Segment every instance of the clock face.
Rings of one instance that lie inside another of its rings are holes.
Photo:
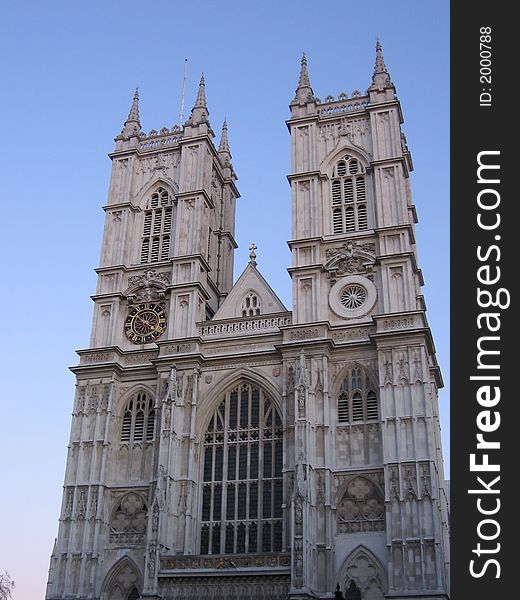
[[[130,341],[135,344],[143,344],[152,342],[159,338],[165,331],[167,321],[165,311],[161,305],[154,303],[143,303],[129,306],[129,312],[124,324],[125,334]]]

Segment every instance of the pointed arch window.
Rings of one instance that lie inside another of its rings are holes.
[[[338,413],[338,423],[345,423],[366,422],[379,420],[378,399],[373,385],[366,371],[360,367],[356,366],[349,369],[347,374],[342,382],[339,392],[337,401]]]
[[[136,587],[134,586],[130,591],[128,595],[127,600],[138,600],[140,599],[140,595]]]
[[[260,299],[257,294],[253,292],[249,292],[245,297],[242,302],[242,316],[244,317],[257,316],[261,314],[261,303]]]
[[[202,504],[200,547],[201,554],[276,552],[282,549],[282,473],[283,455],[282,422],[279,414],[270,398],[254,385],[244,383],[227,393],[211,419],[204,437]]]
[[[168,260],[170,255],[172,229],[172,225],[174,218],[174,207],[172,197],[166,189],[159,187],[151,196],[149,201],[148,208],[144,214],[144,221],[141,248],[141,254],[140,259],[142,264],[147,263],[151,263]]]
[[[368,230],[368,224],[365,170],[362,164],[357,159],[347,155],[337,162],[332,173],[331,194],[332,217],[333,233],[337,234]]]
[[[127,442],[131,443],[135,442],[150,441],[154,439],[155,425],[155,412],[152,399],[145,392],[140,392],[129,401],[124,412],[123,417],[121,433],[121,442]]]

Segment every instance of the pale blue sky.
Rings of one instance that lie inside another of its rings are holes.
[[[4,276],[1,299],[5,340],[2,349],[3,388],[0,427],[0,466],[4,481],[1,497],[0,570],[8,569],[16,581],[14,600],[36,600],[44,597],[48,563],[57,527],[75,381],[67,367],[77,362],[76,349],[88,347],[95,278],[111,164],[108,155],[127,115],[135,86],[139,85],[141,122],[145,131],[178,123],[184,58],[189,59],[185,115],[193,103],[200,74],[204,70],[211,124],[217,132],[227,115],[232,154],[242,198],[238,201],[236,274],[246,266],[249,242],[256,241],[259,268],[286,305],[290,306],[289,252],[285,241],[290,238],[289,137],[285,123],[298,78],[301,53],[306,51],[314,93],[321,98],[368,87],[373,69],[375,38],[381,37],[385,59],[403,107],[404,129],[413,158],[412,190],[419,217],[417,232],[419,259],[426,282],[423,290],[446,387],[441,393],[444,451],[448,458],[449,330],[449,2],[416,0],[356,2],[264,1],[137,2],[133,0],[47,1],[3,2],[0,7],[2,88],[0,110],[4,138],[1,147]]]

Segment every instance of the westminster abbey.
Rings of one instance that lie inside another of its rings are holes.
[[[372,82],[366,91],[318,99],[311,86],[306,57],[302,58],[299,82],[290,106],[292,230],[291,251],[292,308],[288,310],[261,274],[253,243],[248,264],[233,284],[237,187],[225,122],[217,146],[210,122],[203,77],[189,118],[183,124],[146,134],[141,130],[138,92],[114,148],[89,349],[79,350],[79,364],[73,368],[77,380],[58,534],[52,553],[46,600],[79,598],[97,600],[300,600],[342,597],[361,600],[404,599],[440,600],[449,598],[448,508],[443,471],[437,391],[443,384],[426,315],[414,230],[417,220],[410,187],[411,156],[402,130],[401,108],[378,42]]]

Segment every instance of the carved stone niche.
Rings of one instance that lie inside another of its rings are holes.
[[[164,299],[170,279],[170,273],[166,272],[158,272],[152,269],[140,274],[129,277],[129,286],[124,294],[130,304],[134,303],[156,301]]]
[[[340,246],[326,250],[326,259],[325,268],[330,281],[331,287],[335,284],[338,279],[350,275],[363,275],[373,282],[374,278],[375,250],[375,245],[371,243],[360,244],[352,241],[348,241]]]

